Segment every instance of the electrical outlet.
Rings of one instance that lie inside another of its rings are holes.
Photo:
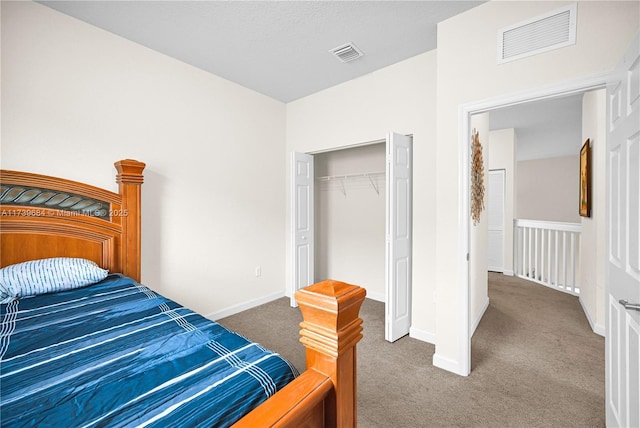
[[[258,265],[255,269],[255,275],[256,277],[260,277],[261,275],[261,267],[259,266]]]

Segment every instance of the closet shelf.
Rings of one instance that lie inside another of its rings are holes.
[[[360,173],[354,174],[340,175],[325,176],[317,177],[317,180],[322,181],[329,181],[339,179],[349,179],[354,178],[371,177],[384,176],[386,172],[382,171],[383,172],[370,172]]]
[[[323,176],[315,178],[320,181],[332,181],[339,180],[341,184],[342,192],[346,197],[346,188],[344,184],[346,180],[350,180],[357,179],[367,178],[375,191],[379,196],[379,190],[378,185],[374,179],[374,178],[383,177],[387,174],[384,171],[380,172],[370,172],[351,174],[341,175]]]

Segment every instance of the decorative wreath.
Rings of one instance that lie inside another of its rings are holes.
[[[475,226],[480,220],[480,215],[484,207],[484,195],[485,191],[484,180],[484,166],[482,148],[479,137],[479,134],[475,128],[472,132],[471,151],[471,217]]]

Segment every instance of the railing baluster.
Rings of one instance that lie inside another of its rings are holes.
[[[547,253],[548,261],[548,269],[547,280],[550,285],[552,282],[552,271],[551,254],[552,248],[551,244],[552,238],[552,232],[549,228],[548,231],[548,255]]]
[[[520,271],[519,261],[521,260],[520,250],[520,229],[514,219],[514,253],[513,257],[514,275],[518,276],[521,272]]]
[[[517,276],[527,279],[573,294],[579,293],[579,288],[577,282],[577,260],[579,256],[579,244],[581,225],[576,223],[563,223],[515,219],[514,224],[514,272]]]
[[[559,251],[558,253],[559,247],[559,232],[557,229],[555,232],[555,273],[554,271],[555,277],[555,285],[559,287]]]
[[[564,285],[564,288],[566,291],[567,287],[567,232],[562,232],[562,276],[564,279],[562,285]]]
[[[525,234],[525,230],[523,227],[522,229],[522,275],[526,275],[527,274],[527,270],[525,268],[525,258],[527,255],[527,238]]]
[[[533,279],[538,279],[538,273],[540,272],[538,269],[538,232],[541,230],[537,228],[536,227],[533,231],[533,239],[535,240],[533,246],[535,248],[535,252],[533,255]]]
[[[531,267],[532,263],[531,256],[532,229],[534,229],[530,227],[529,229],[528,227],[528,266],[527,275],[530,279],[531,277]]]
[[[545,282],[544,269],[545,249],[544,241],[545,236],[547,233],[547,229],[540,229],[540,281]]]
[[[575,258],[575,233],[571,233],[571,259],[570,257],[571,263],[571,292],[575,292],[576,280],[576,276],[575,265],[576,267]]]

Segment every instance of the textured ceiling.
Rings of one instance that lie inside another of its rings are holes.
[[[38,1],[40,3],[160,52],[284,102],[291,101],[436,48],[436,23],[483,3],[482,1],[159,1],[76,1]],[[348,63],[342,63],[330,54],[328,50],[351,41],[365,53],[364,57]]]

